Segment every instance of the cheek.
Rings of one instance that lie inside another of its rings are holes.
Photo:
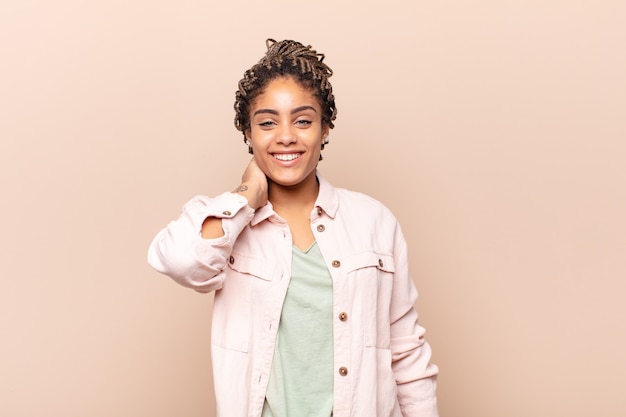
[[[253,126],[248,135],[248,139],[254,147],[263,147],[268,145],[272,138],[270,133],[257,128],[256,130]]]

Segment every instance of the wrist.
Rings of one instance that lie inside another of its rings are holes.
[[[251,208],[255,210],[265,204],[262,197],[262,190],[258,190],[251,186],[247,183],[243,182],[232,192],[241,195],[248,200],[248,204]]]

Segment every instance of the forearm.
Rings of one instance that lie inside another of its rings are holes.
[[[392,366],[397,385],[399,403],[404,417],[438,417],[436,393],[436,377],[438,373],[438,367],[431,363],[432,350],[424,338],[425,330],[418,322],[418,314],[414,307],[418,296],[416,287],[408,271],[408,261],[406,243],[398,228],[394,253],[396,266],[391,314],[392,323],[391,328]]]
[[[392,365],[397,385],[398,399],[404,417],[437,417],[436,378],[438,374],[438,367],[430,362],[432,354],[430,345],[423,338],[424,329],[415,323],[415,330],[412,335],[392,339],[393,361]]]
[[[232,192],[245,197],[248,202],[248,206],[255,210],[267,202],[266,192],[258,187],[248,185],[247,183],[243,182]],[[205,239],[215,239],[224,235],[224,232],[221,218],[212,216],[206,218],[203,222],[201,232],[201,236]]]
[[[215,279],[225,267],[233,246],[240,233],[247,225],[255,212],[245,204],[247,200],[231,193],[225,193],[213,199],[202,196],[196,197],[184,206],[181,216],[161,230],[153,240],[148,251],[148,261],[156,270],[169,276],[182,285],[201,291],[210,291],[220,287],[219,277]],[[210,223],[219,227],[221,236],[207,239],[203,237],[205,226]],[[205,219],[216,219],[208,223]]]

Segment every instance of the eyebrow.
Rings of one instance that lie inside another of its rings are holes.
[[[313,110],[317,114],[317,110],[312,106],[308,105],[304,105],[296,108],[291,111],[291,114],[295,114],[306,110]],[[268,114],[278,115],[278,111],[271,109],[259,109],[254,112],[253,116],[259,114],[270,113]]]

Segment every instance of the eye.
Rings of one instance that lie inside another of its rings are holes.
[[[296,121],[296,125],[303,127],[307,127],[313,123],[311,120],[304,119],[300,119]]]
[[[258,125],[259,126],[262,128],[268,128],[272,127],[275,123],[273,121],[269,120],[267,121],[259,122]]]

